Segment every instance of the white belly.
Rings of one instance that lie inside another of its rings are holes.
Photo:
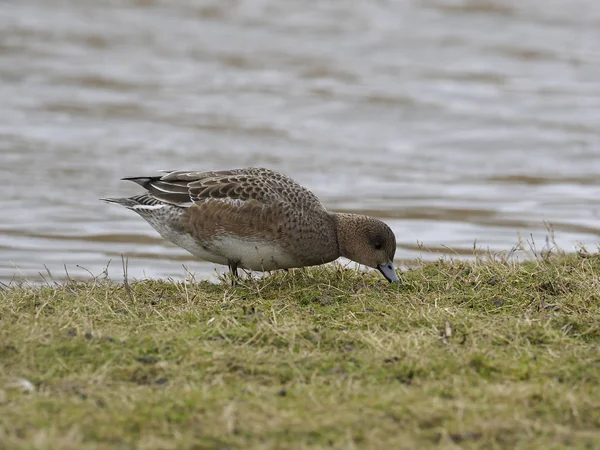
[[[210,249],[231,261],[239,261],[239,266],[250,270],[265,271],[298,267],[298,262],[284,251],[280,246],[270,242],[239,238],[231,236],[222,236],[211,241],[210,245]]]
[[[217,252],[213,251],[198,244],[198,243],[193,237],[188,234],[178,234],[172,234],[171,242],[172,242],[186,250],[196,257],[207,261],[219,264],[228,265],[230,260]]]
[[[219,264],[228,265],[228,259],[220,254],[202,246],[189,234],[179,232],[178,230],[169,226],[169,221],[163,219],[152,215],[142,215],[151,226],[165,239],[186,250],[196,257],[208,261]]]

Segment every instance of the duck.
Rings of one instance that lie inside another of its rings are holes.
[[[239,278],[238,269],[261,271],[297,268],[325,264],[342,257],[379,271],[390,282],[399,282],[394,263],[396,248],[396,238],[390,227],[381,220],[367,215],[335,212],[328,211],[315,194],[288,176],[270,169],[249,167],[237,169],[212,171],[157,171],[159,175],[127,177],[121,179],[136,183],[145,189],[145,193],[125,198],[104,198],[100,200],[121,205],[135,212],[148,222],[163,238],[186,250],[197,258],[228,267],[233,280]]]

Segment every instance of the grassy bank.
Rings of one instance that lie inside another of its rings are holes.
[[[277,273],[259,280],[249,280],[238,286],[145,281],[115,284],[103,281],[38,288],[11,288],[0,290],[0,448],[80,449],[85,448],[389,448],[600,448],[600,255],[553,256],[524,264],[488,261],[431,263],[404,273],[402,286],[389,285],[377,274],[366,274],[340,268],[320,268]]]

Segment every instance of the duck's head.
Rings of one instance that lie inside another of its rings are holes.
[[[337,221],[338,239],[341,256],[369,267],[378,269],[388,281],[393,282],[399,281],[393,261],[396,250],[396,238],[390,227],[380,220],[365,215],[345,214],[336,214]]]

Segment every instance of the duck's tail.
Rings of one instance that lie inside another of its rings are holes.
[[[121,180],[126,181],[132,181],[136,183],[144,188],[149,191],[152,189],[152,183],[160,180],[161,176],[153,176],[149,177],[145,176],[147,177],[129,177],[121,178]]]
[[[160,209],[168,205],[147,194],[143,194],[132,197],[124,198],[105,198],[99,199],[110,203],[114,203],[119,204],[127,208],[138,212],[154,210]]]

